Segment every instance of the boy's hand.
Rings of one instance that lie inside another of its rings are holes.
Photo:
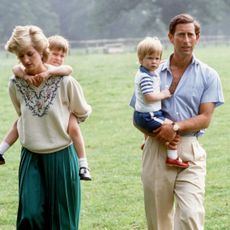
[[[25,75],[24,77],[24,81],[25,79],[28,83],[36,86],[37,82],[38,84],[38,78],[37,80],[36,76],[30,75]]]
[[[5,164],[5,160],[1,154],[0,155],[0,165]]]
[[[35,86],[39,86],[43,80],[43,78],[39,76],[34,75],[36,76],[30,75],[26,75],[23,77],[25,81],[26,80],[29,84],[31,84]]]
[[[35,76],[37,79],[38,80],[42,80],[40,81],[46,80],[50,77],[50,73],[47,69],[47,71],[45,71],[41,73],[35,75]]]

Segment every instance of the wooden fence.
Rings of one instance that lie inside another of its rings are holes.
[[[144,38],[119,38],[117,39],[111,39],[89,40],[71,40],[70,43],[71,49],[77,48],[82,50],[82,52],[87,53],[109,53],[107,54],[135,51],[137,43]],[[209,46],[230,45],[230,36],[201,36],[201,40],[199,42],[199,46],[204,47]],[[160,38],[161,41],[164,47],[164,49],[167,49],[170,45],[168,39],[169,38]],[[0,50],[4,52],[4,44],[0,44]]]
[[[118,39],[106,39],[94,40],[70,41],[71,48],[78,48],[83,49],[85,53],[118,53],[130,51],[134,51],[138,42],[144,38],[120,38]],[[202,36],[200,41],[199,42],[199,46],[203,47],[208,46],[230,45],[230,36]],[[169,38],[160,38],[161,41],[164,47],[164,49],[167,49],[170,45],[168,39]]]

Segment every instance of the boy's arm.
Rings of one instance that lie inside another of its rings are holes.
[[[32,84],[36,84],[36,77],[31,75],[27,75],[25,71],[24,72],[24,67],[22,65],[18,64],[19,65],[15,65],[12,70],[15,76],[22,79],[26,80],[28,83]]]
[[[51,76],[66,76],[70,75],[73,71],[72,67],[68,65],[64,65],[58,66],[47,65],[48,69],[48,70],[36,75],[36,77],[40,77],[44,79],[46,79],[50,77]]]

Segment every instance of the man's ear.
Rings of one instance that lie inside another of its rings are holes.
[[[200,38],[200,33],[196,34],[196,41],[199,42]]]
[[[169,31],[168,33],[168,37],[170,42],[173,43],[173,36]]]

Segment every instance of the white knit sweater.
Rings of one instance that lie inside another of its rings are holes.
[[[87,103],[80,85],[72,76],[67,76],[63,77],[51,77],[45,81],[38,87],[30,85],[24,80],[14,77],[9,81],[9,93],[13,104],[19,117],[17,124],[17,127],[21,144],[26,148],[33,152],[42,154],[51,153],[63,149],[71,144],[72,142],[67,132],[68,123],[71,112],[78,118],[83,121],[89,116],[92,110],[90,105]]]

